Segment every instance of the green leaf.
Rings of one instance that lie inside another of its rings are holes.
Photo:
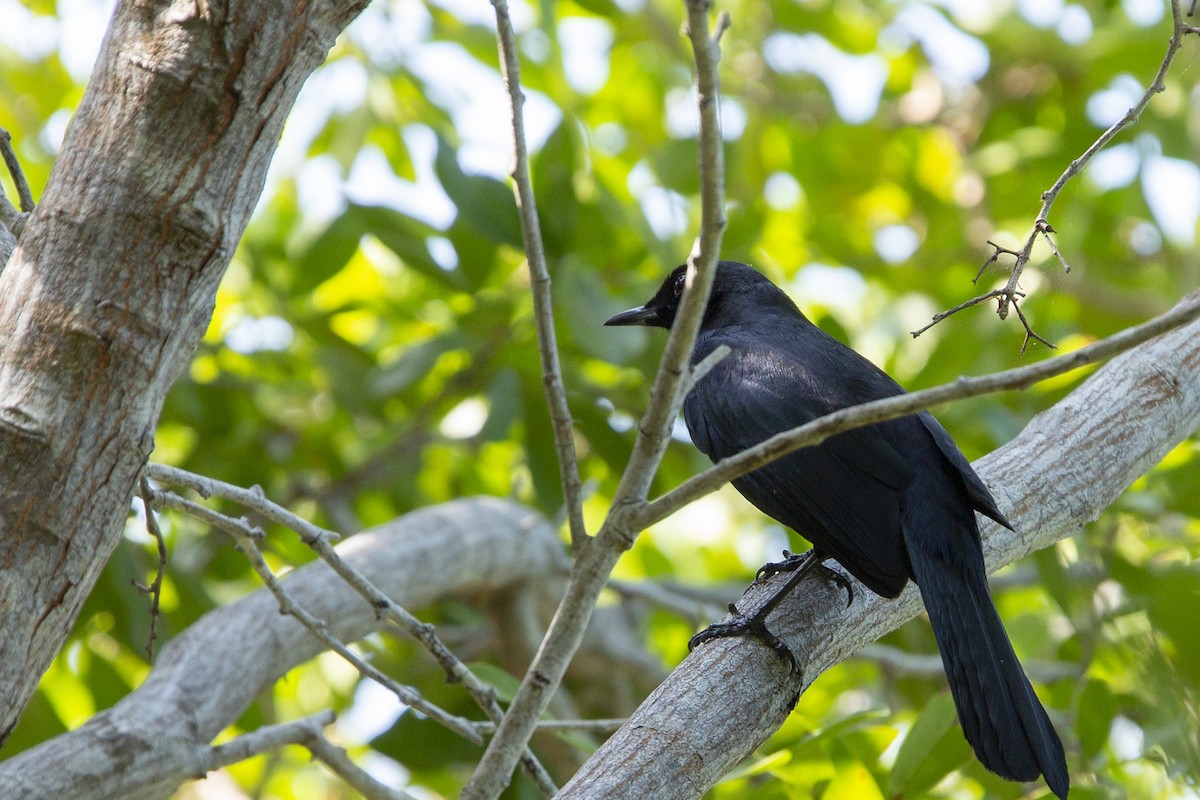
[[[520,417],[522,410],[519,375],[512,368],[503,368],[497,374],[487,389],[489,411],[487,419],[480,433],[480,437],[486,441],[503,441],[507,438],[514,422]]]
[[[524,446],[528,465],[533,481],[537,506],[547,513],[557,513],[563,503],[561,480],[550,415],[547,408],[539,364],[535,361],[522,375],[524,419]]]
[[[576,232],[579,215],[579,203],[575,190],[575,173],[580,159],[579,152],[582,146],[577,120],[565,118],[550,136],[534,160],[532,172],[535,196],[539,211],[539,219],[546,252],[550,259],[568,253]]]
[[[473,764],[479,757],[480,749],[440,724],[422,718],[410,711],[403,714],[391,728],[371,741],[371,746],[412,770],[428,770],[443,768],[452,763]]]
[[[464,290],[468,288],[466,280],[460,270],[444,270],[434,259],[428,250],[427,239],[438,234],[435,229],[396,210],[377,206],[352,206],[347,213],[355,218],[365,231],[373,235],[399,258],[405,265],[421,274],[453,289]]]
[[[489,177],[464,173],[459,166],[454,150],[445,139],[440,138],[434,165],[436,174],[444,189],[457,208],[458,218],[477,232],[498,244],[506,244],[519,249],[522,245],[521,230],[514,195],[509,186]]]
[[[888,796],[919,797],[967,759],[966,741],[956,727],[956,711],[951,694],[941,693],[933,699],[919,715],[901,744],[888,784]]]
[[[305,295],[340,271],[357,252],[363,232],[362,226],[351,209],[334,220],[309,245],[296,261],[290,289],[294,295]]]
[[[1176,565],[1161,571],[1149,587],[1153,599],[1149,611],[1151,619],[1158,630],[1170,639],[1175,653],[1175,666],[1183,677],[1196,686],[1200,686],[1200,628],[1194,615],[1200,604],[1200,571],[1192,565]]]
[[[374,397],[387,397],[397,394],[420,380],[431,370],[439,357],[445,353],[464,348],[470,340],[465,334],[457,331],[425,341],[407,348],[398,359],[376,371],[370,378],[368,384],[370,392]]]
[[[505,703],[511,702],[520,684],[520,679],[501,668],[487,662],[472,662],[467,665],[469,670],[478,678],[495,689],[499,700]]]
[[[614,314],[628,307],[627,303],[613,300],[596,270],[572,257],[566,257],[556,271],[553,283],[555,303],[559,310],[558,317],[566,323],[577,346],[589,355],[616,364],[628,363],[644,349],[649,334],[642,328],[604,328],[604,321]]]
[[[1089,759],[1098,754],[1108,740],[1112,722],[1117,712],[1117,699],[1111,688],[1106,682],[1096,679],[1088,680],[1079,697],[1076,725],[1076,731],[1085,757]]]

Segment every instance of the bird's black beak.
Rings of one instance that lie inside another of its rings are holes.
[[[656,325],[660,316],[658,308],[647,305],[638,307],[623,311],[609,318],[603,325],[607,326]]]

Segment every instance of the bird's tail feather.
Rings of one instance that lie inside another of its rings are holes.
[[[1017,659],[988,592],[981,559],[977,570],[949,563],[927,554],[912,553],[912,564],[934,632],[965,737],[985,767],[1011,780],[1032,781],[1042,774],[1052,792],[1062,800],[1067,796],[1069,781],[1062,744]]]

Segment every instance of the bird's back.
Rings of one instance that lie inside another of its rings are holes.
[[[840,408],[901,393],[897,384],[860,356],[796,315],[770,314],[742,323],[709,328],[699,338],[694,356],[697,361],[724,343],[732,351],[693,390],[685,401],[684,415],[695,444],[714,461],[729,457],[776,434]],[[913,431],[915,417],[841,433],[816,447],[801,449],[734,481],[734,485],[755,507],[808,538],[820,551],[830,555],[876,593],[895,597],[912,575],[901,532],[905,495],[914,478],[905,441],[914,440],[919,448],[921,435]]]

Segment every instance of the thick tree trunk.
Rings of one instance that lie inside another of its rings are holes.
[[[209,321],[217,286],[257,200],[284,121],[306,77],[323,61],[336,36],[367,2],[128,2],[119,5],[86,93],[71,125],[48,186],[0,278],[0,743],[7,736],[49,662],[59,648],[122,530],[137,477],[152,447],[154,427],[166,392],[194,350]]]
[[[918,592],[912,585],[895,601],[884,600],[859,586],[852,608],[846,610],[843,590],[827,582],[811,581],[778,606],[768,625],[792,649],[804,677],[789,674],[788,664],[764,645],[749,639],[722,639],[695,650],[581,769],[557,796],[563,800],[580,798],[681,800],[698,797],[778,729],[804,691],[822,672],[916,615],[922,609]],[[985,555],[992,570],[1066,537],[1097,517],[1121,492],[1200,426],[1200,321],[1167,334],[1113,360],[1055,406],[1035,417],[1017,438],[974,465],[1018,530],[1011,532],[985,520]],[[751,609],[764,598],[768,587],[758,586],[739,605]]]

